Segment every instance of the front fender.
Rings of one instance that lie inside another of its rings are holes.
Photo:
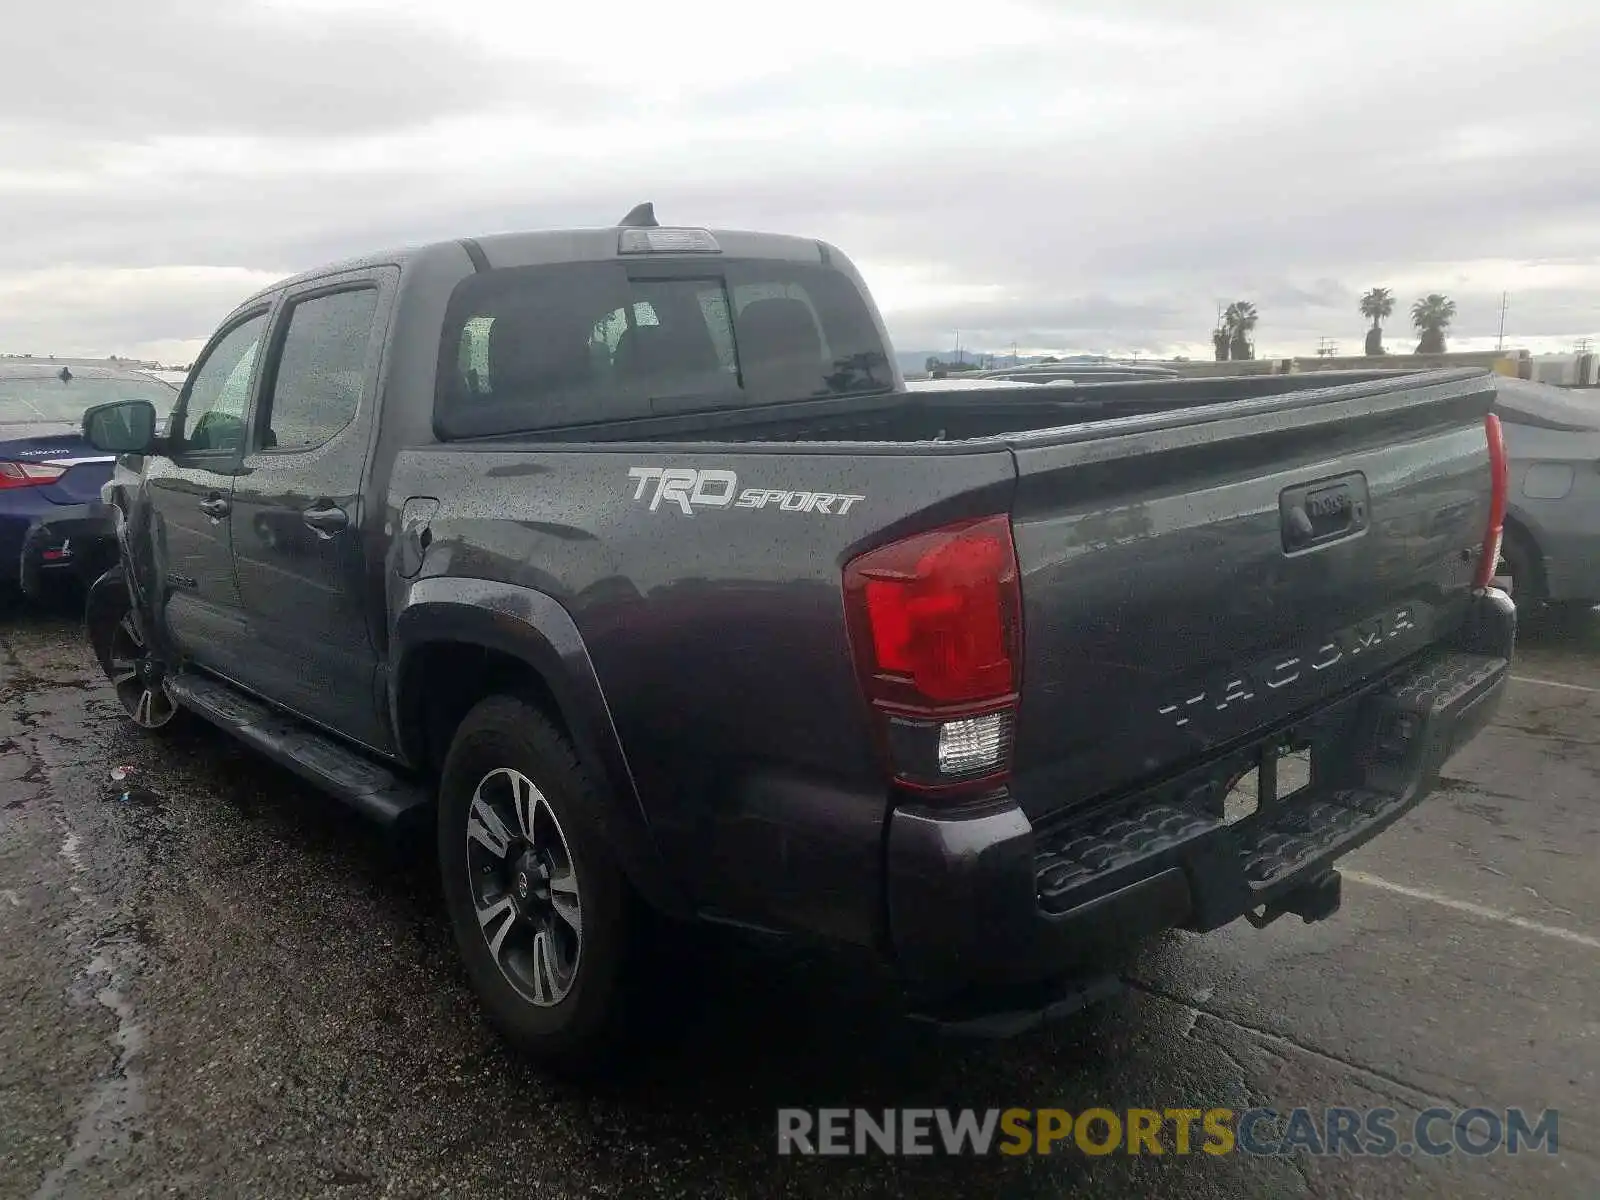
[[[108,619],[119,619],[133,602],[125,573],[120,563],[105,571],[89,585],[85,601],[84,620],[85,635],[103,669],[109,673],[109,664],[106,657],[106,644],[97,643],[96,633]]]
[[[421,756],[406,704],[408,670],[420,650],[435,642],[458,642],[500,652],[527,664],[547,685],[582,762],[599,783],[604,809],[600,816],[612,847],[635,886],[657,909],[684,916],[690,911],[678,888],[669,881],[593,664],[575,622],[557,600],[532,589],[485,580],[434,577],[410,584],[395,610],[390,629],[391,670],[388,677],[388,700],[392,722],[405,757],[418,762]]]
[[[152,535],[150,509],[140,490],[120,482],[115,474],[112,480],[102,487],[102,503],[109,514],[119,562],[91,585],[91,594],[112,576],[120,577],[120,587],[142,617],[144,634],[169,665],[176,666],[184,660],[167,633],[161,611],[163,598],[159,582],[166,576],[163,567],[164,550]]]

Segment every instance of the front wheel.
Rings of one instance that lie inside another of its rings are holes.
[[[637,969],[635,900],[606,843],[599,823],[595,790],[569,742],[536,707],[517,697],[495,696],[480,702],[461,723],[446,759],[440,785],[438,840],[443,891],[457,945],[469,976],[493,1023],[513,1046],[553,1066],[581,1071],[607,1063],[621,1046],[631,1015],[632,979]]]
[[[151,643],[139,613],[131,602],[113,605],[100,604],[90,613],[89,637],[97,658],[111,683],[124,712],[133,723],[149,731],[163,730],[171,724],[180,711],[167,689],[167,665]]]

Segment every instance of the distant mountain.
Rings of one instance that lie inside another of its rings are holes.
[[[898,364],[903,374],[919,374],[924,373],[927,359],[931,357],[942,357],[941,352],[931,351],[898,351],[895,356]]]

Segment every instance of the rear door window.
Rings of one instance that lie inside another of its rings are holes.
[[[444,437],[516,432],[678,412],[709,411],[887,389],[893,376],[871,313],[851,278],[830,268],[774,261],[736,260],[711,264],[585,263],[496,270],[475,275],[457,288],[447,312],[436,408],[437,426]]]
[[[300,299],[292,304],[272,380],[261,433],[262,449],[281,452],[306,451],[323,445],[348,424],[356,413],[366,380],[366,366],[378,303],[377,288],[366,286]]]

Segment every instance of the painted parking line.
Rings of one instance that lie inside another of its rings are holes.
[[[1513,675],[1509,677],[1515,682],[1594,694],[1600,694],[1600,687],[1587,686],[1518,675]]]
[[[1490,920],[1543,936],[1600,951],[1600,939],[1575,931],[1530,920],[1505,911],[1397,883],[1361,872],[1345,870],[1340,873],[1348,881],[1425,902],[1484,919]]]

